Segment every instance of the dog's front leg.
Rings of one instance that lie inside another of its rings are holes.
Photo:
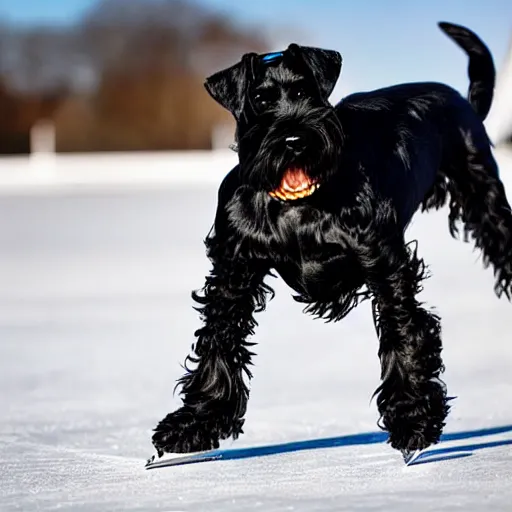
[[[219,240],[214,237],[207,240],[209,254],[213,267],[201,294],[192,294],[198,304],[204,325],[196,331],[197,342],[193,348],[195,355],[187,357],[187,363],[192,363],[193,369],[187,368],[187,372],[179,381],[183,398],[183,406],[163,419],[156,427],[152,442],[160,456],[164,452],[192,452],[217,448],[220,440],[231,436],[236,439],[242,431],[249,393],[244,377],[250,378],[251,353],[246,338],[252,334],[256,323],[253,317],[254,312],[264,309],[266,293],[272,290],[262,282],[268,270],[262,261],[235,256],[226,240]]]
[[[369,287],[373,294],[374,318],[380,341],[379,354],[382,370],[381,376],[382,382],[376,392],[378,408],[381,416],[379,425],[390,433],[389,442],[395,448],[401,450],[405,457],[411,452],[438,442],[449,410],[445,387],[438,377],[444,369],[441,357],[442,344],[439,318],[427,310],[417,301],[416,296],[421,290],[421,282],[425,275],[425,268],[422,260],[418,259],[415,251],[405,244],[400,230],[391,229],[391,235],[384,233],[368,245],[368,251],[363,259]]]

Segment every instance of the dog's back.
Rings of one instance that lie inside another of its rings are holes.
[[[464,113],[468,102],[481,122],[485,119],[490,109],[492,103],[496,74],[492,56],[488,48],[476,34],[465,27],[445,22],[439,22],[440,28],[463,49],[469,58],[468,73],[470,81],[467,100],[460,101],[462,98],[458,92],[445,84],[430,82],[402,84],[362,93],[355,93],[345,98],[338,104],[337,108],[340,115],[344,115],[344,108],[360,111],[388,112],[398,115],[409,115],[419,120],[423,119],[437,122],[436,116],[440,115],[445,116],[450,114],[449,109],[439,110],[446,106],[456,110],[453,114],[458,116]]]
[[[423,201],[428,190],[434,189],[443,169],[463,166],[467,157],[469,143],[478,151],[488,149],[489,142],[483,123],[492,103],[495,74],[492,57],[486,46],[474,33],[463,27],[441,22],[440,27],[465,50],[469,57],[469,69],[470,85],[467,99],[450,86],[441,83],[429,82],[401,84],[372,91],[352,94],[341,100],[335,108],[346,135],[343,151],[347,162],[353,165],[352,158],[357,155],[360,165],[366,169],[369,179],[382,196],[393,200],[404,228]]]

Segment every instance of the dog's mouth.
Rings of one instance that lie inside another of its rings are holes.
[[[284,201],[295,200],[303,198],[312,195],[318,188],[320,186],[318,182],[310,178],[302,168],[288,168],[285,172],[283,176],[279,187],[269,192],[271,197],[280,199]]]

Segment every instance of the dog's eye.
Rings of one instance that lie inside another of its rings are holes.
[[[254,99],[257,104],[262,106],[268,103],[268,100],[261,94],[256,94]]]
[[[254,97],[254,103],[258,110],[263,110],[273,103],[275,96],[271,90],[263,90],[256,93]]]
[[[297,87],[290,90],[289,95],[290,99],[294,100],[301,99],[305,97],[306,97],[306,92],[304,88],[302,87]]]

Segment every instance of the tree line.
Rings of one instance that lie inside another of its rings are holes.
[[[31,127],[38,121],[51,119],[55,126],[57,152],[65,152],[209,149],[212,145],[212,134],[217,126],[232,123],[230,115],[212,101],[202,85],[206,76],[237,61],[245,51],[267,51],[267,43],[254,27],[242,27],[224,15],[189,1],[177,0],[104,0],[98,4],[75,25],[63,27],[18,27],[0,24],[0,153],[24,153],[30,151],[29,135]]]

